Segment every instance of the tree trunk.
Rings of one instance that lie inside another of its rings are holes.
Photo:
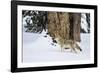
[[[69,34],[70,30],[69,26],[70,28],[69,18],[69,14],[64,12],[48,12],[48,32],[50,35],[51,36],[55,38],[61,38],[65,40],[68,40],[70,36]]]
[[[48,28],[48,33],[49,33],[51,37],[55,38],[59,38],[59,39],[63,40],[63,44],[66,40],[71,40],[69,39],[76,41],[80,41],[80,23],[81,17],[79,13],[74,13],[60,12],[48,12],[47,17],[48,21],[48,25],[47,28],[48,26],[47,30]]]
[[[80,40],[80,29],[81,25],[80,27],[81,23],[81,14],[79,13],[69,13],[70,17],[70,30],[71,28],[70,33],[70,39],[80,42],[81,38]]]

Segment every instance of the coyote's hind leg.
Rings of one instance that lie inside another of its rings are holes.
[[[82,51],[82,50],[78,44],[76,42],[76,48],[81,51]]]

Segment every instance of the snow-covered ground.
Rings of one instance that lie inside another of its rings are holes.
[[[23,32],[23,62],[29,63],[34,62],[47,62],[56,61],[60,61],[75,60],[88,60],[90,57],[90,34],[86,34],[85,32],[85,34],[81,33],[81,41],[80,45],[82,50],[82,52],[77,52],[79,53],[72,52],[69,50],[70,51],[66,50],[68,51],[64,50],[62,53],[61,50],[60,46],[56,44],[52,45],[52,41],[51,37],[47,35],[47,37],[43,37],[46,35],[46,32],[43,31],[41,34],[31,33]]]

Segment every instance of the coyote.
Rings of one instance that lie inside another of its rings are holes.
[[[82,51],[82,50],[79,45],[78,45],[76,41],[72,40],[66,40],[60,39],[58,40],[57,38],[56,41],[59,42],[57,43],[61,45],[61,51],[63,51],[63,49],[71,49],[71,51],[77,52],[77,50]]]
[[[48,12],[48,18],[47,16],[48,22],[48,27],[47,25],[49,35],[53,38],[53,42],[57,42],[61,47],[61,52],[63,49],[67,49],[68,48],[76,52],[78,50],[82,51],[80,47],[77,43],[77,41],[80,42],[80,14],[79,13],[75,13],[61,12]]]

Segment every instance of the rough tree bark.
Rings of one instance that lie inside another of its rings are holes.
[[[79,43],[80,39],[80,27],[81,15],[78,13],[74,13],[60,12],[48,12],[47,16],[48,15],[47,17],[48,21],[48,26],[47,30],[48,28],[48,33],[49,33],[51,37],[56,38],[58,38],[62,40],[61,42],[63,43],[67,41],[65,40],[71,40],[78,41]]]
[[[70,22],[70,30],[71,28],[70,33],[70,39],[80,42],[81,41],[80,36],[80,29],[81,25],[80,27],[81,23],[81,14],[79,13],[69,13],[70,18],[69,16]]]
[[[56,38],[60,37],[64,39],[69,39],[70,35],[69,36],[70,29],[69,16],[69,14],[64,12],[48,12],[48,32],[50,35],[50,36],[55,38],[56,36]]]

